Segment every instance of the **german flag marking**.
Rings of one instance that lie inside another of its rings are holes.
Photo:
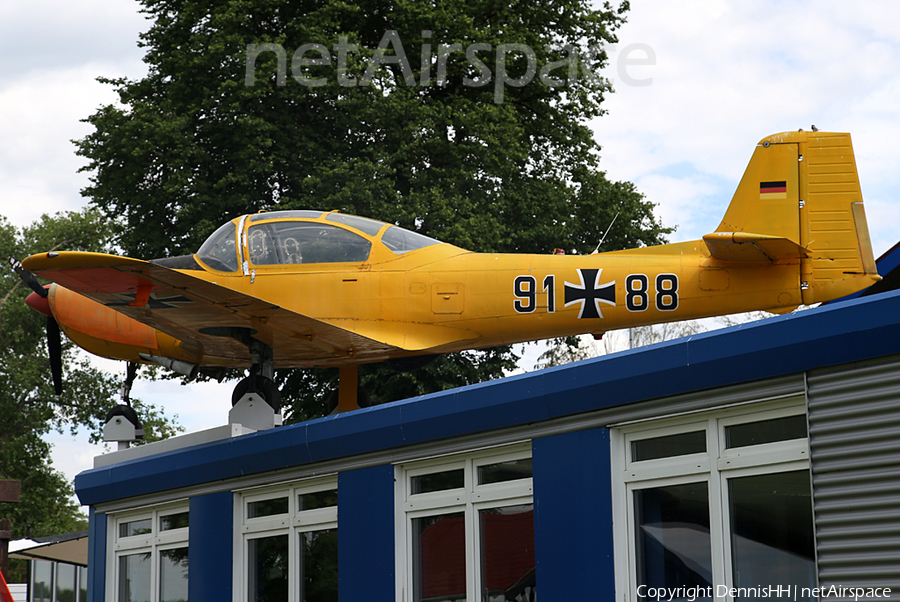
[[[769,181],[769,182],[760,182],[760,199],[783,199],[787,197],[787,190],[786,181]]]

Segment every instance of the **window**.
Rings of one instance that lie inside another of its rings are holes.
[[[352,215],[332,212],[327,215],[326,220],[343,224],[354,228],[374,237],[386,224],[382,222],[363,217]]]
[[[332,478],[267,489],[242,492],[239,507],[240,541],[243,569],[237,576],[237,591],[241,592],[240,600],[248,602],[283,602],[299,600],[303,602],[338,602],[337,480]]]
[[[110,517],[114,552],[112,556],[113,566],[111,573],[116,577],[107,584],[113,591],[108,591],[106,599],[121,602],[185,602],[188,598],[188,544],[189,514],[186,504],[119,514]]]
[[[87,572],[86,567],[64,563],[37,559],[31,560],[30,582],[31,599],[35,602],[82,602],[86,601]]]
[[[659,588],[668,588],[665,598],[740,601],[776,597],[790,589],[790,596],[804,601],[803,588],[815,588],[815,556],[805,408],[801,399],[752,409],[746,407],[666,421],[662,420],[610,429],[614,466],[614,517],[617,550],[628,551],[616,558],[617,590],[629,602],[655,599]]]
[[[367,260],[371,249],[371,242],[355,233],[335,226],[314,222],[290,221],[268,222],[249,226],[247,239],[247,251],[251,263],[255,265],[277,265],[346,262],[362,262]]]
[[[532,466],[530,445],[511,447],[466,457],[457,456],[402,466],[403,477],[398,483],[402,516],[398,517],[398,599],[416,602],[457,602],[462,600],[489,602],[532,602],[536,597],[532,484]]]
[[[382,236],[382,243],[396,254],[400,254],[441,243],[439,241],[421,234],[404,229],[397,226],[391,226]]]
[[[207,265],[216,270],[231,272],[237,271],[239,266],[237,253],[235,225],[230,222],[220,227],[206,240],[197,252],[197,257]]]

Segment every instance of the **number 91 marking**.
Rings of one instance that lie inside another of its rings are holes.
[[[517,313],[533,313],[537,308],[537,285],[536,280],[533,276],[527,275],[517,276],[514,281],[514,308]],[[547,294],[547,313],[555,313],[555,275],[547,275],[542,282],[542,291]]]

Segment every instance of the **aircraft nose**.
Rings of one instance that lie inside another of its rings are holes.
[[[52,314],[49,301],[49,297],[45,296],[40,296],[35,292],[33,292],[27,296],[25,300],[26,304],[33,309],[47,316],[52,317]]]

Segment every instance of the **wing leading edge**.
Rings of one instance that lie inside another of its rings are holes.
[[[147,261],[112,255],[82,252],[32,255],[22,263],[28,270],[180,340],[185,351],[202,357],[205,365],[249,365],[251,358],[245,340],[249,335],[273,347],[276,367],[306,367],[383,360],[472,338],[474,333],[456,328],[417,324],[412,336],[407,329],[390,328],[378,322],[343,320],[340,327],[287,309],[255,297],[194,276]],[[395,334],[398,330],[407,330],[403,335]]]

